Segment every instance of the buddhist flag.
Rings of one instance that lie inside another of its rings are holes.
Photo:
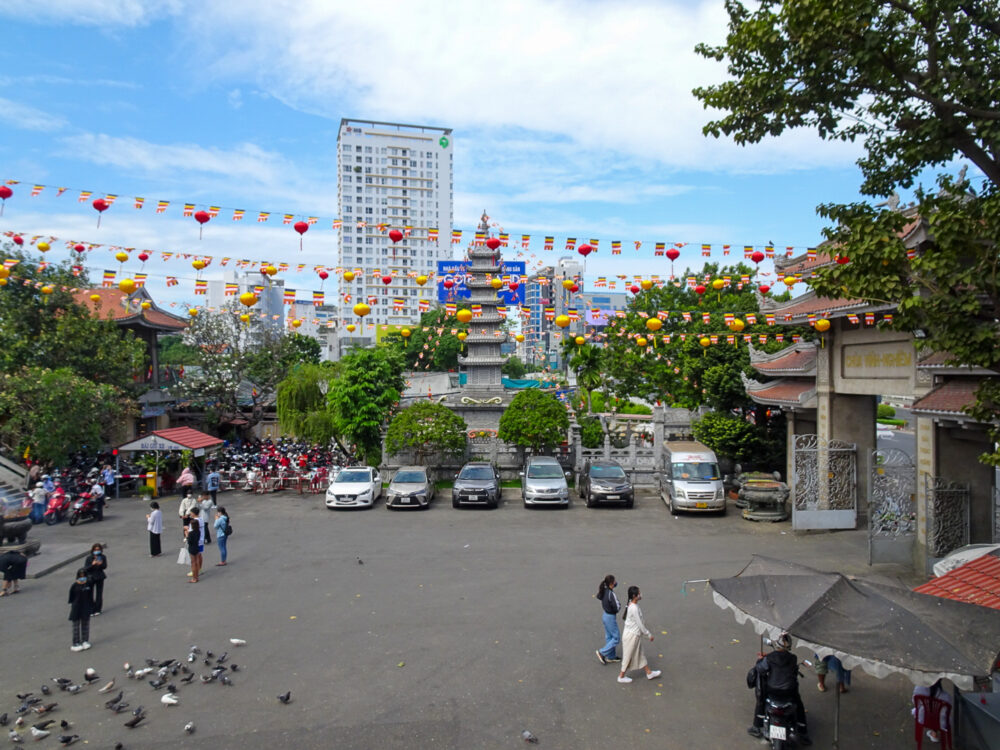
[[[343,227],[342,226],[343,223],[341,219],[335,219],[332,223],[332,228],[335,230],[339,230]]]
[[[665,256],[665,242],[656,242],[654,248],[654,256]]]
[[[393,298],[393,310],[397,312],[402,311],[405,305],[405,300],[402,298]]]
[[[509,244],[509,233],[499,233],[499,238],[502,246],[506,248]]]
[[[564,250],[570,251],[574,250],[576,245],[576,238],[568,238],[567,237]]]
[[[286,288],[283,293],[283,301],[285,305],[294,305],[296,296],[296,290],[292,289]]]
[[[161,200],[157,202],[156,214],[163,214],[169,205],[169,201]]]
[[[522,316],[526,318],[530,318],[531,310],[529,306],[525,305],[526,306],[521,306],[520,311]]]
[[[599,249],[599,245],[600,241],[601,240],[593,238],[589,240],[589,243],[592,247],[594,252],[597,252]]]
[[[31,197],[37,197],[44,189],[45,185],[34,185],[30,193]]]
[[[544,307],[544,317],[546,321],[553,321],[555,317],[555,311],[554,307]]]
[[[482,314],[482,306],[479,304],[471,304],[471,310],[473,317],[480,317]]]
[[[225,283],[224,294],[225,297],[235,296],[238,290],[238,284],[234,283]]]
[[[310,216],[306,220],[308,225],[313,225],[317,223],[318,221],[318,217]]]
[[[86,202],[92,195],[92,191],[81,191],[80,196],[79,194],[78,202]]]
[[[526,234],[522,234],[521,239],[521,245],[522,249],[528,249],[530,245],[530,235]]]
[[[270,212],[259,212],[257,218],[257,223],[263,223],[267,222],[270,216]]]
[[[195,283],[194,295],[207,295],[207,287],[208,283],[207,280],[196,280]]]
[[[144,273],[135,273],[133,277],[137,287],[144,287],[148,274]]]
[[[114,284],[115,276],[116,274],[114,270],[106,270],[103,272],[102,285],[103,287],[108,288],[112,287]]]
[[[233,213],[232,220],[235,221],[242,221],[245,214],[245,210],[241,209],[235,209]]]
[[[454,316],[457,311],[457,303],[446,303],[445,307],[446,315],[450,316]]]
[[[451,244],[460,244],[462,240],[462,230],[453,230],[451,234]]]
[[[474,237],[474,245],[478,246],[484,244],[486,237],[486,232],[476,231]]]
[[[208,213],[211,218],[216,218],[221,209],[216,206],[209,206]]]
[[[421,313],[427,312],[429,310],[430,304],[428,300],[420,299],[418,302],[418,311]]]
[[[634,243],[635,249],[636,251],[640,250],[640,249],[642,245],[642,241],[640,240],[635,240]]]
[[[744,258],[750,258],[754,251],[754,246],[750,245],[744,245]]]
[[[817,253],[816,248],[807,248],[807,259],[811,261],[816,259]]]
[[[313,301],[313,305],[316,307],[324,305],[324,291],[313,291],[312,295]]]
[[[502,305],[498,305],[496,309],[497,313],[503,318],[507,318],[507,307]]]
[[[570,308],[567,310],[570,321],[575,322],[581,320],[577,309],[575,308]]]
[[[702,244],[701,247],[703,257],[710,257],[712,248],[711,244]]]
[[[436,228],[429,228],[428,233],[427,240],[436,244],[438,244],[439,230]]]
[[[184,204],[183,209],[183,217],[189,217],[193,216],[194,212],[195,206],[194,204]]]
[[[172,287],[176,286],[180,283],[176,277],[166,276],[166,287]]]
[[[545,236],[543,250],[550,251],[554,249],[554,236]]]
[[[611,241],[611,251],[612,255],[621,255],[621,249],[622,245],[621,241]]]
[[[601,288],[607,286],[607,281],[606,277],[598,277],[594,284],[594,288]]]
[[[141,197],[134,197],[134,205],[135,209],[140,210],[144,207],[145,199]]]
[[[283,215],[283,222],[282,220],[283,225],[287,225],[291,224],[294,218],[294,215],[290,214],[287,214]]]

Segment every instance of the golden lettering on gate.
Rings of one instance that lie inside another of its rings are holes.
[[[861,353],[844,353],[843,360],[845,369],[856,369],[860,368],[871,369],[884,369],[907,368],[913,366],[913,351],[908,349],[898,350],[878,350]]]

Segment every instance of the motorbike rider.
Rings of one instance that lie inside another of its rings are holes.
[[[762,731],[766,698],[789,701],[796,706],[796,733],[799,744],[806,746],[812,744],[808,734],[804,705],[800,695],[798,683],[798,660],[790,651],[792,643],[788,633],[782,633],[774,643],[774,650],[767,654],[760,654],[754,668],[756,675],[756,700],[753,723],[746,731],[752,736],[759,738],[763,736]]]
[[[98,522],[103,520],[104,507],[106,500],[104,488],[99,478],[94,482],[90,489],[90,498],[93,500],[95,509],[95,517]]]

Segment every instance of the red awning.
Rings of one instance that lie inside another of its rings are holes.
[[[986,554],[961,566],[914,589],[915,592],[922,593],[996,609],[1000,609],[1000,558],[995,554]]]
[[[137,438],[117,447],[121,451],[150,451],[195,450],[207,448],[223,444],[223,440],[188,427],[177,427],[161,430],[157,430]]]

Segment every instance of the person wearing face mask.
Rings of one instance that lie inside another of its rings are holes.
[[[622,660],[620,673],[617,679],[619,683],[630,683],[633,679],[627,676],[627,672],[634,669],[643,669],[648,680],[653,680],[661,675],[661,670],[651,670],[646,659],[642,642],[643,636],[652,642],[654,637],[644,624],[642,614],[638,604],[642,597],[639,588],[635,586],[629,586],[627,593],[628,601],[625,607],[623,636],[622,641]]]
[[[92,584],[93,598],[92,616],[98,616],[102,613],[103,605],[103,588],[106,577],[107,559],[101,544],[94,543],[91,552],[84,560],[84,568]]]
[[[93,592],[89,576],[85,568],[79,568],[76,577],[69,591],[70,614],[68,619],[73,623],[73,643],[70,650],[76,652],[91,648],[89,641],[89,632],[90,618],[93,606]]]

